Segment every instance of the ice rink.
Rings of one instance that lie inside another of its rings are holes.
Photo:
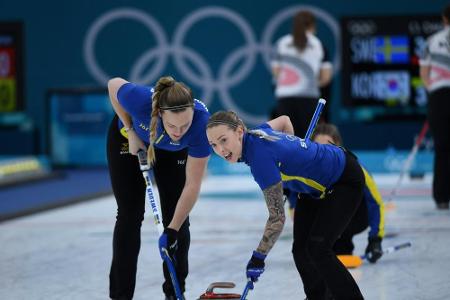
[[[116,206],[113,196],[108,196],[91,201],[5,222],[0,223],[0,299],[108,299],[108,278],[112,247],[112,235]],[[431,178],[427,175],[422,181],[406,180],[399,190],[394,202],[395,209],[386,213],[386,232],[390,237],[383,240],[383,248],[410,241],[413,247],[385,255],[374,265],[367,263],[350,271],[358,283],[366,299],[427,299],[450,299],[450,211],[437,211],[430,195]],[[257,186],[248,175],[236,176],[208,176],[204,182],[200,199],[191,214],[191,228],[190,273],[187,282],[186,300],[197,299],[212,281],[232,281],[237,285],[233,292],[241,293],[246,281],[244,272],[247,261],[260,239],[267,216],[267,211]],[[248,299],[304,299],[302,284],[291,257],[292,222],[288,220],[282,236],[266,260],[266,270],[254,290],[249,292]],[[140,300],[164,299],[161,287],[162,279],[161,260],[157,251],[157,233],[148,208],[142,231],[142,243],[138,269],[135,299]],[[397,175],[374,176],[383,195],[387,195],[395,182]],[[361,233],[356,240],[356,252],[363,255],[368,233]]]

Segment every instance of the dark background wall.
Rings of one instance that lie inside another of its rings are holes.
[[[422,120],[371,122],[361,123],[350,118],[342,118],[340,69],[341,56],[339,22],[341,17],[362,15],[369,16],[432,14],[439,15],[446,2],[442,0],[425,1],[421,0],[406,1],[396,0],[358,1],[249,1],[237,0],[215,1],[182,1],[110,0],[48,1],[0,0],[0,21],[23,21],[25,28],[25,115],[9,116],[1,115],[0,119],[3,123],[0,135],[3,144],[6,137],[14,152],[45,152],[45,95],[49,88],[104,87],[107,78],[115,76],[150,84],[163,74],[172,74],[192,87],[197,98],[204,100],[212,111],[225,108],[238,110],[250,126],[266,119],[275,100],[273,96],[268,62],[270,46],[282,35],[290,31],[291,17],[298,9],[310,9],[317,15],[319,24],[318,34],[333,57],[336,69],[331,91],[330,104],[327,108],[333,121],[341,126],[346,143],[357,149],[384,149],[389,143],[404,148],[410,147],[413,135],[419,130]],[[13,130],[18,130],[18,134],[10,135]],[[30,131],[36,133],[28,137]]]

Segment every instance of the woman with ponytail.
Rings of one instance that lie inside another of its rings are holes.
[[[294,239],[292,252],[297,269],[301,277],[307,299],[332,299],[341,300],[364,299],[353,277],[337,258],[332,249],[336,240],[343,231],[360,204],[363,195],[364,179],[363,172],[356,159],[352,154],[337,146],[320,144],[294,136],[292,124],[288,116],[281,116],[250,130],[246,129],[241,119],[233,112],[218,111],[210,117],[207,127],[208,140],[215,153],[231,163],[242,162],[249,166],[254,179],[262,191],[269,213],[263,235],[246,266],[247,277],[255,283],[265,270],[265,259],[281,234],[285,221],[283,187],[301,194],[294,217]]]
[[[276,56],[272,62],[272,71],[275,84],[275,95],[277,102],[275,116],[280,115],[285,115],[289,116],[294,127],[295,134],[300,137],[304,136],[309,125],[309,121],[314,113],[318,98],[320,97],[320,88],[325,86],[331,81],[332,71],[332,66],[328,59],[326,52],[321,42],[315,34],[316,29],[315,16],[309,11],[300,11],[295,16],[293,21],[292,32],[280,38],[277,43],[276,50]]]
[[[194,99],[191,91],[188,87],[168,76],[160,78],[154,87],[149,87],[132,83],[120,78],[113,78],[108,83],[109,96],[116,115],[111,124],[108,135],[107,150],[108,163],[113,190],[118,207],[113,239],[113,255],[110,273],[110,298],[115,299],[133,299],[135,285],[137,262],[140,246],[140,229],[144,217],[145,199],[145,183],[141,173],[136,155],[139,150],[147,151],[148,160],[152,167],[160,198],[162,219],[165,230],[159,241],[167,241],[168,252],[176,262],[176,270],[181,290],[185,291],[185,280],[188,274],[188,252],[190,243],[189,220],[188,215],[197,200],[202,180],[210,153],[210,147],[206,137],[205,130],[209,114],[207,108],[201,101]],[[167,299],[176,299],[168,270],[164,263],[163,269],[165,280],[162,287]]]

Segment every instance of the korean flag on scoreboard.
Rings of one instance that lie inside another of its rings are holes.
[[[407,71],[379,71],[372,74],[373,85],[374,89],[373,90],[375,94],[375,98],[381,100],[395,99],[404,102],[408,100],[410,96],[410,85],[409,87],[410,76]]]

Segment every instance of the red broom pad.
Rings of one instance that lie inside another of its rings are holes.
[[[211,283],[204,294],[202,294],[198,300],[207,299],[223,300],[230,299],[240,299],[241,295],[233,293],[215,293],[214,290],[216,288],[234,288],[235,284],[231,282],[213,282],[215,283]]]

